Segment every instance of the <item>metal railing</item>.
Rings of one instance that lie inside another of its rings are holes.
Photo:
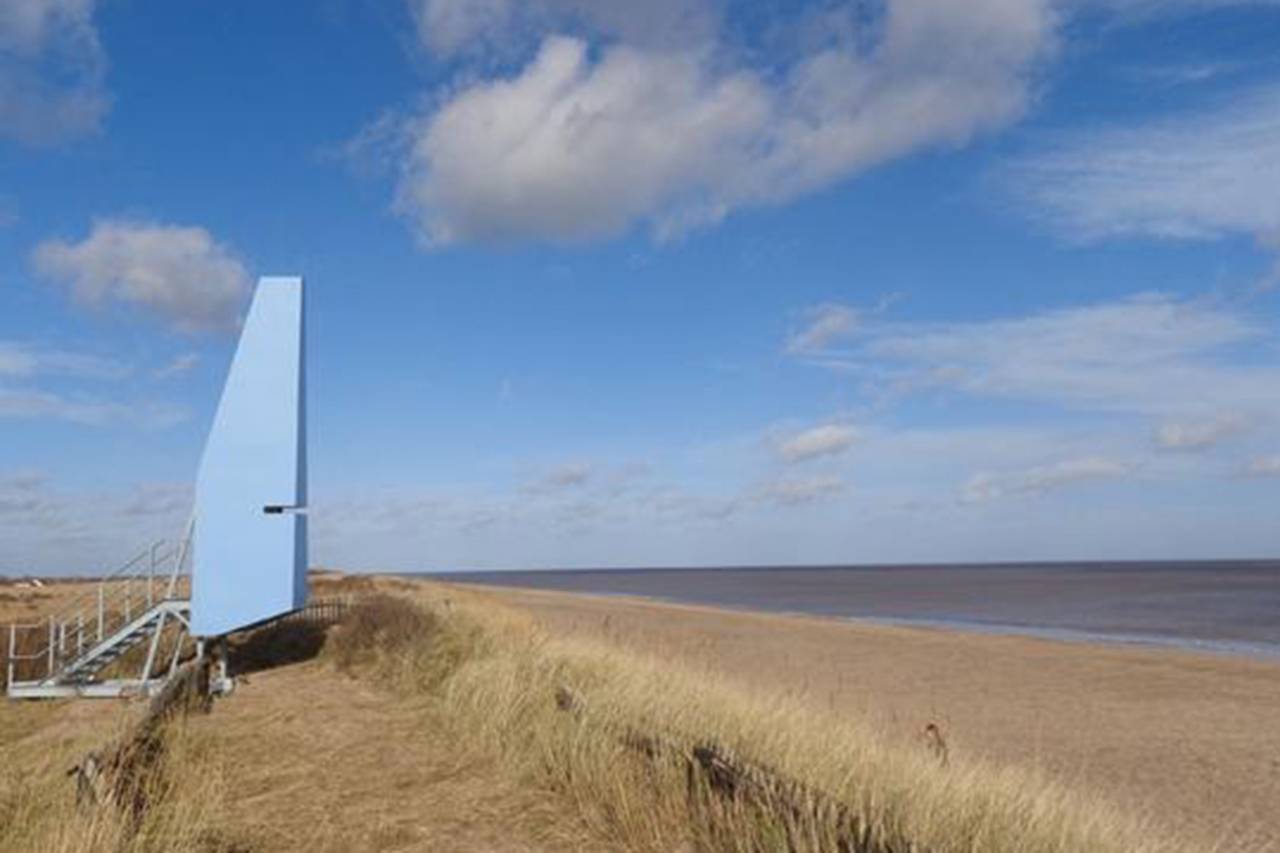
[[[155,542],[119,568],[93,583],[89,590],[39,622],[10,624],[9,629],[6,673],[9,686],[17,681],[46,681],[56,679],[62,672],[104,641],[162,602],[188,599],[190,594],[189,553],[192,525],[188,524],[183,540],[171,547],[163,540]]]
[[[301,622],[325,625],[335,624],[343,620],[352,607],[351,599],[341,597],[314,600],[295,610],[286,613],[266,623],[264,627],[272,624]]]

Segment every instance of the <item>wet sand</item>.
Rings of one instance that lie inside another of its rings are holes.
[[[550,631],[588,634],[724,674],[756,689],[795,692],[832,709],[864,716],[896,735],[910,736],[930,720],[942,723],[954,750],[1003,762],[1037,767],[1069,785],[1097,791],[1109,799],[1149,814],[1155,822],[1219,850],[1280,851],[1280,662],[1151,648],[1079,643],[724,610],[635,599],[484,586],[492,595],[532,612]]]

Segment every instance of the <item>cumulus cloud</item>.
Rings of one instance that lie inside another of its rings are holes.
[[[979,133],[1004,126],[1024,113],[1034,66],[1052,47],[1054,16],[1046,0],[991,0],[962,4],[925,0],[890,0],[874,21],[862,20],[846,35],[806,44],[792,56],[781,50],[766,63],[753,51],[736,49],[722,31],[691,45],[658,35],[635,37],[633,23],[648,16],[622,4],[573,4],[588,35],[546,34],[532,59],[512,74],[464,83],[406,127],[408,145],[398,189],[398,203],[429,243],[526,240],[575,241],[607,237],[646,222],[661,240],[716,221],[741,208],[783,202],[925,147],[960,145]],[[425,2],[417,20],[437,22],[425,34],[445,46],[460,44],[508,16],[511,5],[488,0],[479,6]],[[589,40],[601,31],[615,36],[600,45]],[[674,21],[689,4],[672,3]]]
[[[795,463],[823,456],[836,455],[844,452],[858,439],[857,431],[851,426],[840,424],[825,424],[802,431],[782,441],[778,446],[778,453],[787,462]]]
[[[856,310],[848,306],[836,304],[826,304],[807,310],[806,325],[789,336],[785,344],[785,351],[790,354],[802,354],[821,351],[835,341],[847,337],[857,328],[859,315]]]
[[[1235,96],[1210,109],[1098,131],[1067,133],[1048,150],[1023,159],[1010,167],[1009,176],[1017,193],[1030,205],[1032,213],[1072,236],[1084,239],[1130,236],[1200,239],[1236,233],[1250,234],[1268,242],[1280,239],[1280,86],[1271,84]]]
[[[998,474],[985,472],[974,475],[964,486],[961,492],[961,501],[967,503],[978,503],[1016,495],[1039,495],[1049,491],[1085,481],[1112,479],[1127,476],[1135,470],[1131,464],[1099,457],[1085,457],[1061,461],[1025,470]]]
[[[19,0],[0,4],[0,137],[30,144],[50,144],[97,130],[111,102],[103,87],[105,61],[92,19],[96,0]]]
[[[1162,424],[1156,429],[1155,440],[1158,447],[1169,450],[1200,451],[1211,448],[1226,438],[1239,433],[1248,427],[1247,420],[1235,415],[1225,414],[1209,420],[1193,421],[1173,421]]]
[[[36,270],[46,278],[68,285],[76,301],[86,304],[121,303],[150,310],[184,332],[235,330],[250,287],[249,275],[240,259],[203,228],[108,219],[96,221],[87,237],[77,243],[54,239],[41,243],[32,254]]]

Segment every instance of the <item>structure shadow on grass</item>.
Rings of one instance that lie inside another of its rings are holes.
[[[252,631],[239,638],[232,638],[229,646],[228,669],[231,677],[258,672],[310,660],[318,656],[325,644],[327,636],[327,626],[313,621],[298,620],[280,622]]]

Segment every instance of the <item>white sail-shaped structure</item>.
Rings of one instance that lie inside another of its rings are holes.
[[[193,517],[180,542],[172,547],[158,541],[97,581],[94,586],[36,623],[9,624],[2,667],[8,697],[23,699],[154,695],[178,672],[187,633],[197,638],[197,656],[203,656],[207,642],[303,607],[307,596],[306,451],[303,282],[300,277],[260,279],[199,466]],[[226,643],[221,641],[217,674],[209,688],[223,694],[231,689]]]
[[[192,567],[191,634],[200,637],[216,637],[302,606],[306,600],[307,532],[305,511],[307,484],[305,398],[303,281],[296,277],[267,277],[260,279],[220,401],[197,476]]]

